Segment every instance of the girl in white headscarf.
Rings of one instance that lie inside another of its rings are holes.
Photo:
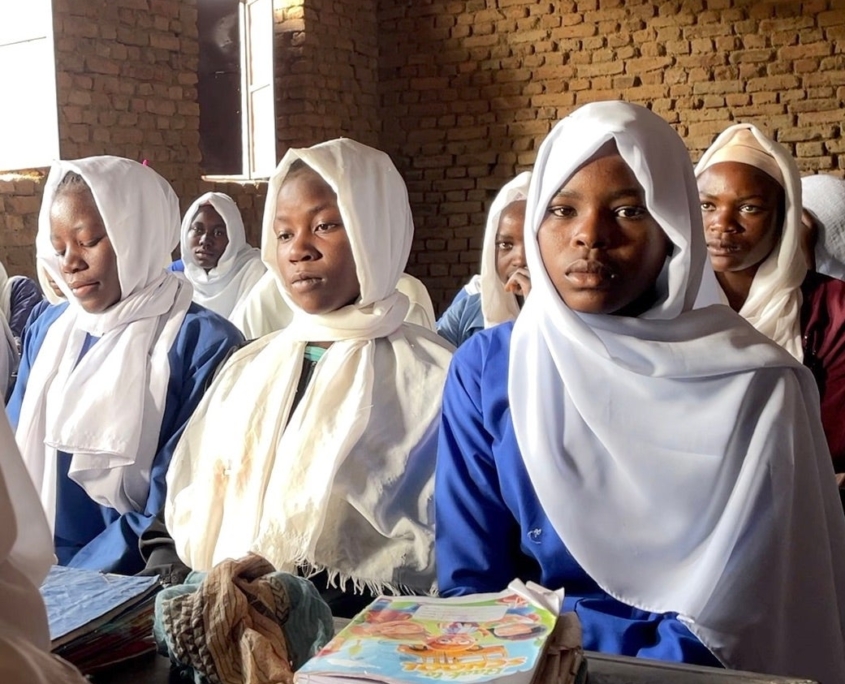
[[[828,174],[805,175],[801,180],[804,212],[810,214],[812,225],[808,227],[815,230],[813,237],[813,270],[828,276],[845,281],[845,179]]]
[[[84,684],[88,681],[70,664],[50,654],[50,639],[46,612],[39,589],[53,562],[52,545],[48,526],[36,492],[18,453],[13,434],[5,416],[0,416],[0,681],[33,684]]]
[[[166,521],[180,557],[191,569],[206,570],[224,559],[257,552],[281,570],[326,571],[328,584],[352,582],[356,588],[431,591],[434,583],[432,488],[440,397],[451,351],[433,332],[404,322],[410,300],[396,289],[412,243],[413,223],[404,182],[387,155],[346,138],[288,152],[271,178],[263,222],[262,253],[294,318],[283,331],[265,336],[236,353],[218,375],[180,441],[168,479]]]
[[[842,408],[845,403],[845,283],[808,269],[803,241],[805,230],[802,224],[801,178],[795,161],[787,150],[750,124],[737,124],[724,131],[702,157],[696,168],[706,240],[710,258],[725,297],[732,308],[811,370],[816,379],[821,399],[821,416],[832,458],[841,484],[845,484],[845,422],[842,418]]]
[[[234,311],[266,271],[260,257],[260,251],[247,243],[243,221],[239,209],[232,198],[222,193],[209,192],[196,199],[184,216],[181,228],[181,251],[185,276],[194,288],[194,301],[226,318],[232,319]]]
[[[456,353],[445,388],[436,482],[438,580],[445,595],[500,590],[515,576],[566,589],[565,609],[577,611],[584,628],[584,648],[645,657],[713,664],[837,683],[844,682],[845,532],[809,372],[728,308],[719,305],[708,266],[693,171],[684,144],[667,123],[643,107],[616,101],[583,106],[556,126],[539,149],[527,201],[526,248],[533,289],[517,321],[478,333]]]
[[[458,347],[478,331],[505,322],[514,320],[519,313],[523,301],[530,291],[530,277],[526,266],[523,233],[525,214],[525,201],[531,176],[530,172],[524,172],[503,186],[492,205],[487,220],[482,249],[481,268],[477,292],[467,291],[465,295],[456,298],[436,324],[438,333]]]
[[[15,390],[7,408],[24,460],[46,510],[60,564],[130,574],[143,568],[137,540],[163,505],[166,472],[175,443],[217,364],[243,338],[234,327],[217,315],[191,303],[191,285],[165,270],[166,260],[178,240],[179,218],[177,199],[169,184],[149,167],[115,156],[55,162],[46,181],[36,243],[38,261],[65,293],[68,301],[45,310],[28,331]]]

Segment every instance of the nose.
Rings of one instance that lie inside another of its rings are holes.
[[[707,231],[715,233],[736,233],[739,227],[737,223],[734,219],[734,215],[729,207],[717,207],[702,212],[704,226]]]
[[[288,245],[288,257],[291,262],[309,261],[316,259],[319,253],[315,247],[312,234],[310,230],[301,230],[293,233]]]
[[[607,216],[607,212],[599,210],[585,212],[581,215],[581,219],[577,224],[572,238],[576,247],[585,247],[589,249],[602,249],[607,247],[609,235],[609,225],[611,218]]]
[[[88,267],[81,255],[81,252],[73,246],[69,245],[65,249],[64,253],[60,259],[60,265],[63,273],[75,273]]]
[[[527,266],[526,261],[524,245],[523,243],[515,242],[511,251],[511,263],[516,268],[524,268]]]
[[[209,245],[213,239],[210,231],[206,231],[200,235],[199,240],[199,245]]]

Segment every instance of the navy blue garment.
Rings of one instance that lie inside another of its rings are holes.
[[[60,565],[133,575],[145,567],[138,546],[139,536],[147,529],[164,505],[166,474],[173,452],[184,427],[200,400],[213,373],[230,348],[244,339],[235,327],[218,315],[192,302],[168,356],[171,370],[157,451],[150,474],[150,490],[144,510],[121,514],[112,508],[96,504],[80,486],[67,477],[71,455],[59,451],[55,530],[54,535],[55,549]],[[49,308],[33,322],[26,338],[16,385],[7,407],[8,416],[13,426],[17,426],[22,402],[32,366],[49,328],[69,305],[65,302]],[[112,393],[116,402],[120,399],[119,378],[115,378],[115,387],[104,387],[102,391]],[[88,335],[80,358],[100,339]]]
[[[456,296],[452,303],[436,323],[436,330],[439,335],[458,347],[477,332],[484,329],[484,321],[481,304],[481,294],[466,294],[462,297]]]
[[[513,325],[512,321],[480,332],[456,352],[451,365],[444,392],[435,489],[437,570],[440,593],[446,596],[503,590],[512,579],[532,580],[551,589],[565,587],[564,610],[577,612],[583,627],[583,644],[586,649],[623,655],[716,666],[720,663],[673,614],[654,614],[623,604],[603,591],[570,554],[541,507],[520,454],[510,413],[507,393],[509,348]]]

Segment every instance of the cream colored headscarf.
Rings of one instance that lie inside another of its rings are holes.
[[[664,120],[640,106],[615,101],[586,105],[559,123],[540,146],[528,195],[525,230],[532,291],[514,325],[511,342],[508,393],[516,438],[533,486],[552,525],[577,562],[606,592],[624,603],[650,612],[673,613],[728,667],[772,674],[800,676],[834,684],[845,683],[845,525],[819,412],[818,392],[810,372],[724,305],[710,305],[716,296],[700,296],[713,274],[707,256],[696,184],[685,144]],[[672,251],[657,282],[658,298],[641,317],[579,314],[565,306],[544,267],[536,235],[551,199],[575,172],[611,139],[643,188],[647,209],[671,241]]]
[[[803,200],[803,208],[809,211],[818,221],[818,233],[815,249],[815,264],[817,272],[845,281],[845,180],[828,174],[817,174],[803,177],[801,181]]]
[[[57,450],[73,454],[69,475],[96,502],[123,512],[143,510],[148,495],[150,469],[157,450],[170,372],[168,355],[191,301],[191,285],[164,269],[179,238],[179,203],[170,185],[151,168],[123,158],[105,156],[54,163],[45,186],[36,240],[37,260],[65,293],[70,305],[49,328],[32,367],[22,403],[16,437],[28,469],[41,496],[50,523],[55,522]],[[103,313],[84,312],[60,274],[60,261],[51,244],[50,212],[59,183],[70,170],[81,175],[90,188],[117,259],[121,299]],[[88,334],[100,338],[80,360],[80,353]]]
[[[196,199],[184,216],[181,228],[181,253],[185,268],[185,276],[194,288],[194,301],[226,318],[230,318],[233,312],[266,271],[260,259],[260,251],[247,243],[243,221],[238,207],[232,198],[223,193],[209,192]],[[200,208],[207,205],[215,209],[225,223],[229,241],[216,266],[208,272],[198,264],[188,244],[191,225]]]
[[[0,681],[31,684],[85,684],[86,680],[72,666],[50,655],[50,639],[46,611],[38,588],[46,577],[54,560],[51,535],[40,502],[18,452],[7,418],[3,414],[0,418]]]
[[[519,306],[515,295],[506,291],[498,275],[496,265],[496,237],[501,216],[504,210],[512,203],[526,198],[531,176],[531,172],[523,172],[503,186],[493,203],[489,212],[483,241],[480,280],[481,305],[485,328],[516,319],[519,313]]]
[[[772,140],[751,124],[737,124],[725,130],[704,154],[694,170],[697,177],[716,163],[732,161],[747,164],[764,171],[785,188],[785,216],[780,241],[770,255],[761,263],[752,283],[748,297],[738,313],[761,332],[783,347],[799,361],[803,360],[803,350],[801,342],[800,315],[802,300],[800,287],[807,273],[807,264],[801,248],[801,221],[802,213],[800,172],[792,156],[783,146]]]
[[[176,450],[168,476],[167,523],[181,558],[192,568],[205,570],[228,557],[238,558],[252,551],[265,557],[281,570],[299,565],[329,571],[330,578],[375,588],[430,590],[434,581],[432,489],[441,393],[451,353],[435,333],[404,323],[409,299],[396,288],[411,247],[413,225],[404,182],[386,154],[344,138],[287,153],[270,181],[263,223],[262,253],[293,315],[291,325],[244,348],[222,370],[189,423]],[[297,307],[288,294],[275,259],[274,222],[277,196],[291,164],[300,158],[334,188],[356,265],[362,295],[355,303],[324,315],[309,315]],[[333,341],[317,365],[297,409],[291,413],[307,341]]]

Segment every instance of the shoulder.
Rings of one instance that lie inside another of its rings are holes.
[[[31,338],[39,338],[43,336],[49,328],[67,309],[69,305],[66,301],[55,305],[47,305],[42,311],[38,317],[34,319],[28,333]]]
[[[14,300],[20,297],[28,298],[35,297],[41,297],[41,290],[37,283],[32,279],[25,276],[14,276],[10,278],[12,289],[12,296]]]
[[[243,335],[234,325],[221,316],[198,304],[191,302],[182,324],[176,344],[182,349],[204,349],[223,346],[228,349],[243,342]]]
[[[816,300],[845,300],[845,281],[840,280],[814,271],[809,271],[801,286],[802,295],[805,299]]]
[[[508,375],[510,341],[514,322],[507,322],[481,331],[469,338],[455,353],[450,367],[448,382],[460,384],[467,388],[474,387],[480,391],[481,387],[501,386],[506,388]]]
[[[168,267],[168,270],[175,273],[184,272],[185,268],[184,263],[182,259],[178,259],[170,264]]]

